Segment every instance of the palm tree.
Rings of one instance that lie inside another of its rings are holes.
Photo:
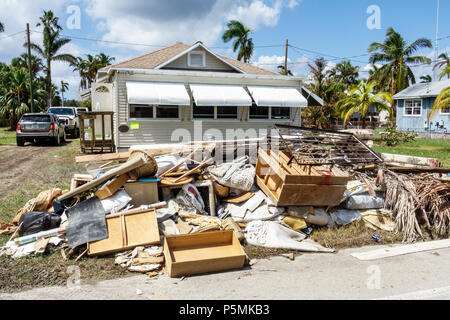
[[[93,56],[89,54],[87,56],[87,60],[80,57],[77,58],[75,63],[71,64],[74,68],[73,70],[78,72],[80,77],[80,88],[85,89],[90,88],[92,84],[95,80],[99,70],[104,67],[111,64],[115,59],[114,57],[111,57],[101,52],[99,55]]]
[[[101,54],[96,55],[96,58],[98,62],[98,68],[100,69],[107,66],[112,64],[112,63],[115,59],[115,57],[112,57],[103,53],[99,53]]]
[[[279,73],[282,75],[286,75],[293,76],[293,74],[289,68],[287,71],[287,72],[286,74],[285,67],[284,65],[280,65],[276,67],[281,70],[280,71]]]
[[[58,23],[58,17],[55,17],[51,11],[44,11],[44,15],[40,17],[41,23],[38,23],[37,26],[44,25],[43,40],[43,45],[42,47],[34,43],[30,44],[31,48],[35,51],[46,61],[46,65],[44,69],[46,76],[47,106],[48,109],[52,104],[52,86],[51,63],[54,61],[60,61],[70,63],[74,63],[77,59],[70,54],[62,53],[64,54],[58,54],[62,47],[71,41],[70,39],[62,38],[60,36],[60,32],[61,28]]]
[[[437,68],[439,69],[442,68],[444,69],[440,75],[440,79],[441,79],[447,75],[448,79],[450,79],[450,56],[449,56],[445,53],[443,53],[438,56],[438,60],[442,60],[438,62],[437,61],[433,69],[433,70]]]
[[[395,94],[416,82],[414,75],[408,64],[415,63],[431,63],[431,59],[424,56],[413,56],[414,53],[421,48],[432,48],[432,44],[430,40],[425,38],[421,38],[408,45],[401,35],[395,31],[391,26],[387,31],[384,43],[373,42],[368,48],[368,52],[372,54],[369,61],[373,64],[381,62],[386,64],[379,68],[375,76],[371,80],[386,81],[389,85],[391,95]]]
[[[60,89],[61,95],[62,105],[64,108],[64,94],[68,89],[69,87],[69,83],[65,82],[63,81],[65,80],[61,80],[61,91]]]
[[[26,68],[11,67],[3,80],[3,86],[5,86],[4,94],[0,98],[0,114],[4,119],[9,119],[10,129],[13,130],[17,122],[22,114],[29,111],[29,107],[25,98],[28,92],[28,80],[29,74]]]
[[[347,96],[340,100],[337,104],[337,109],[345,125],[354,113],[358,113],[362,121],[363,128],[365,128],[365,121],[370,107],[374,107],[379,112],[383,110],[392,111],[390,104],[393,103],[392,95],[387,92],[380,92],[376,94],[372,93],[376,83],[372,82],[365,83],[363,80],[359,84],[354,86],[347,94]]]
[[[241,61],[243,57],[244,63],[248,63],[253,53],[254,46],[253,43],[253,39],[249,37],[251,30],[240,22],[236,20],[231,20],[227,25],[228,29],[223,33],[222,40],[226,43],[235,38],[233,45],[233,51],[235,52],[239,49],[237,60]]]
[[[421,81],[422,79],[421,83],[427,83],[432,82],[432,76],[430,75],[424,75],[426,76],[421,76],[420,79]]]
[[[446,76],[447,75],[450,80],[450,64],[446,66],[442,71],[440,75],[440,80]]]
[[[31,55],[31,68],[33,75],[35,75],[41,71],[43,70],[43,66],[42,59],[34,55]],[[28,57],[27,53],[23,53],[18,57],[12,59],[11,64],[14,66],[26,68],[28,69]]]
[[[342,62],[338,64],[330,71],[329,76],[333,78],[335,80],[342,83],[347,87],[349,87],[358,83],[357,78],[358,80],[359,74],[359,66],[353,66],[350,61],[342,61]]]
[[[3,23],[0,22],[0,32],[4,32],[4,27]]]
[[[325,93],[327,84],[327,79],[328,73],[326,70],[326,66],[327,66],[325,61],[324,58],[319,58],[314,61],[314,65],[308,63],[308,67],[310,68],[310,72],[312,76],[313,80],[313,84],[311,86],[312,91],[317,95],[323,99],[325,97]]]
[[[443,89],[436,99],[428,117],[429,121],[432,118],[436,111],[445,109],[450,108],[450,87],[446,87],[448,88]]]

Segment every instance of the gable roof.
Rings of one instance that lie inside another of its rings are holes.
[[[437,97],[444,88],[450,87],[450,79],[442,81],[436,81],[428,83],[418,83],[411,86],[394,95],[394,99],[398,100],[401,99],[416,98],[433,97]]]
[[[162,67],[167,63],[197,47],[198,47],[199,43],[197,43],[192,46],[179,42],[175,43],[175,44],[131,59],[123,61],[119,63],[102,68],[100,71],[106,72],[111,68],[142,69],[156,69]],[[202,47],[233,68],[244,73],[250,74],[271,75],[278,75],[280,74],[267,70],[220,55],[213,53],[202,44]]]

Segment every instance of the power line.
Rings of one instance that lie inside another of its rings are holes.
[[[2,40],[13,37],[14,36],[18,35],[22,33],[23,33],[27,32],[24,30],[23,31],[19,31],[19,32],[12,34],[2,37],[0,37],[0,40]]]
[[[158,45],[150,44],[138,43],[122,42],[118,41],[106,40],[90,38],[74,36],[73,35],[61,34],[62,37],[65,37],[78,40],[97,42],[113,44],[121,45],[136,46],[141,46],[159,48],[163,48],[168,46],[166,45]],[[284,47],[284,45],[280,44],[268,45],[254,46],[254,48],[259,48],[280,47]],[[212,46],[207,48],[216,49],[231,49],[231,47],[215,46]],[[39,33],[44,33],[41,31],[32,31],[30,32]]]

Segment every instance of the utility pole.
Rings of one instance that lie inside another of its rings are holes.
[[[436,35],[435,54],[435,60],[434,67],[437,63],[438,57],[438,46],[439,42],[438,38],[439,30],[439,0],[437,0],[437,11],[436,30]],[[435,81],[438,81],[438,71],[435,67],[434,70],[434,77],[433,77]]]
[[[33,81],[32,66],[31,57],[30,38],[30,33],[29,24],[28,22],[26,26],[27,28],[27,40],[28,60],[28,64],[30,79],[30,107],[32,113],[33,111]]]
[[[289,44],[288,43],[288,39],[286,39],[286,43],[285,56],[284,73],[284,75],[288,75],[288,62],[287,64],[288,58],[288,48]]]

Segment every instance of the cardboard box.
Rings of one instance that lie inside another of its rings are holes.
[[[143,246],[160,244],[160,239],[158,225],[155,210],[151,209],[152,210],[139,210],[136,212],[130,211],[130,213],[126,213],[107,216],[106,219],[108,231],[108,238],[106,239],[90,243],[88,243],[88,254],[93,255],[108,254],[133,249],[138,246]]]
[[[164,253],[167,269],[170,277],[179,277],[179,276],[238,269],[244,266],[246,256],[237,238],[231,229],[226,231],[216,231],[203,233],[184,235],[166,236],[164,242]]]

